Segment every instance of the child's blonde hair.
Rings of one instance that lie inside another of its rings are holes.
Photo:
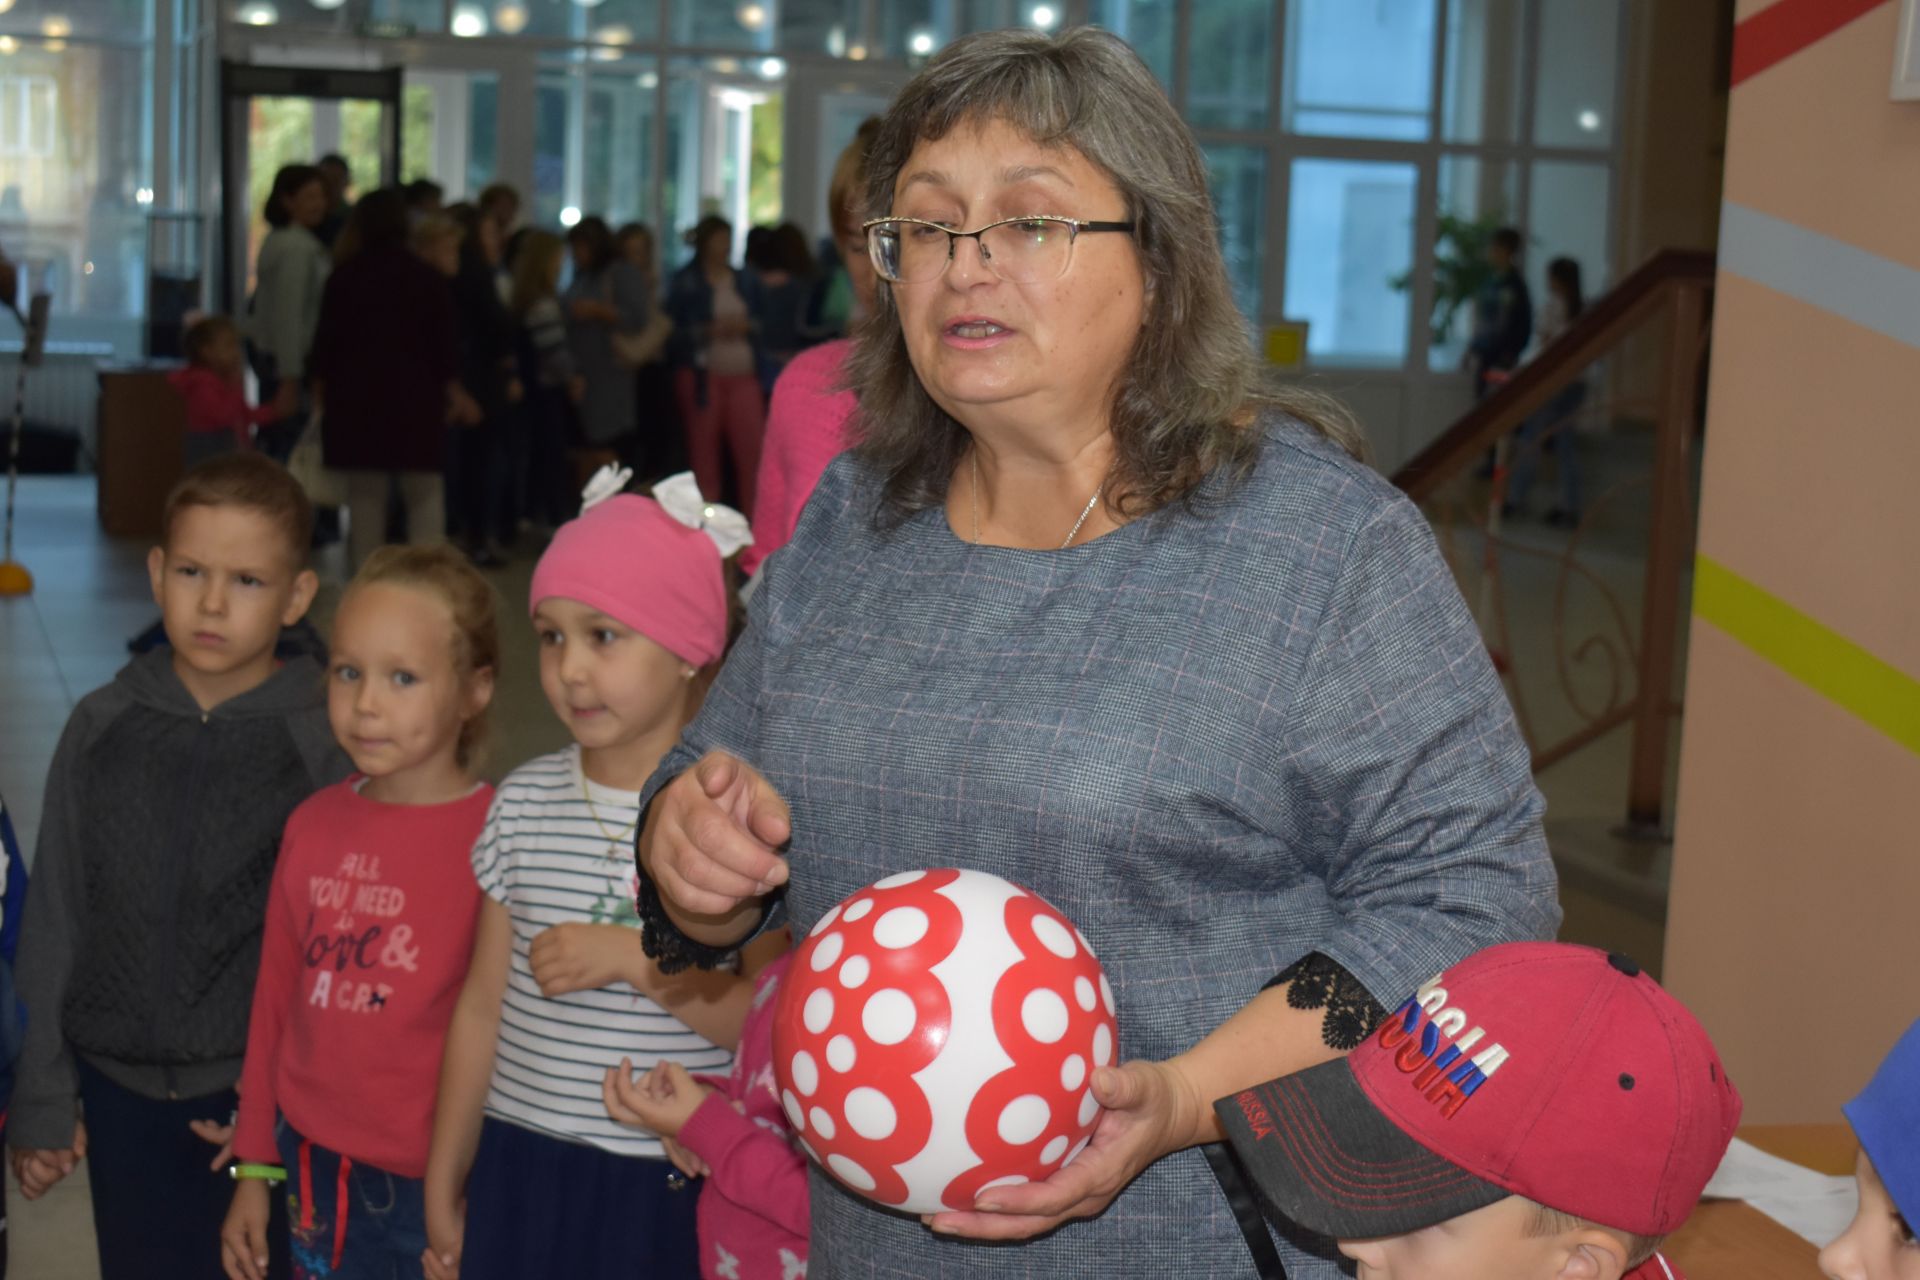
[[[1644,1235],[1623,1231],[1531,1201],[1531,1212],[1527,1232],[1529,1238],[1554,1236],[1587,1228],[1597,1228],[1608,1231],[1620,1239],[1627,1253],[1627,1268],[1631,1270],[1650,1259],[1665,1241],[1666,1235]]]
[[[349,585],[346,593],[379,583],[411,587],[433,596],[448,608],[453,623],[455,667],[464,682],[483,670],[499,673],[501,653],[496,617],[496,592],[463,554],[446,544],[421,546],[384,546],[373,552]],[[485,708],[462,724],[456,757],[461,768],[475,768],[484,755],[489,728],[489,708]]]
[[[465,233],[458,221],[450,215],[443,213],[432,213],[418,220],[409,232],[409,246],[417,253],[423,254],[438,244],[450,241],[457,245],[463,240]]]
[[[510,309],[515,315],[524,316],[536,302],[553,295],[560,263],[566,248],[565,243],[559,236],[542,230],[532,230],[525,233],[514,257],[510,298]]]

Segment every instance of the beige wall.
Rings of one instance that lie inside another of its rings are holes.
[[[1732,88],[1726,147],[1725,201],[1698,549],[1708,580],[1739,584],[1743,609],[1710,592],[1696,598],[1688,675],[1665,977],[1715,1036],[1756,1122],[1831,1121],[1920,1007],[1920,490],[1920,104],[1888,99],[1897,7],[1891,0]],[[1763,0],[1740,0],[1742,20],[1768,7]]]

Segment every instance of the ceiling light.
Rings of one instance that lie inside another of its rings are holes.
[[[1051,4],[1040,4],[1033,7],[1030,13],[1030,24],[1040,30],[1049,31],[1055,28],[1060,20],[1059,11]]]
[[[528,12],[521,4],[509,2],[500,4],[496,9],[494,15],[494,24],[503,34],[514,35],[524,30],[527,25],[529,17]]]
[[[767,5],[756,1],[740,5],[735,15],[740,26],[749,31],[759,31],[765,28],[769,19]]]
[[[559,215],[560,222],[567,227],[573,227],[579,223],[582,215],[580,209],[574,206],[566,206],[561,209]]]
[[[452,14],[450,28],[452,34],[457,37],[470,38],[485,36],[489,29],[486,12],[478,4],[463,3],[455,6]]]
[[[67,18],[58,16],[49,16],[41,20],[40,27],[41,31],[45,36],[53,38],[63,38],[72,34],[72,24]]]
[[[12,55],[19,49],[19,41],[14,37],[9,35],[0,37],[0,55]]]
[[[1590,108],[1580,110],[1577,116],[1577,123],[1582,130],[1590,133],[1599,131],[1602,126],[1602,118],[1599,112]]]
[[[775,57],[769,57],[762,60],[758,67],[759,73],[764,79],[775,80],[784,75],[787,66],[782,59]]]
[[[910,53],[919,56],[926,56],[932,53],[936,45],[936,41],[933,33],[925,28],[921,28],[914,31],[908,38],[908,46]]]

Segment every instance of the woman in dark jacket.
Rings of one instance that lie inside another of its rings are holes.
[[[507,424],[522,391],[516,372],[517,324],[504,303],[497,282],[504,240],[497,222],[466,203],[448,211],[463,232],[452,286],[455,302],[460,384],[480,407],[480,422],[449,436],[449,531],[463,539],[469,557],[483,568],[504,564],[503,545],[511,540],[517,513],[511,509]]]
[[[385,540],[385,517],[390,491],[397,486],[405,508],[409,542],[431,542],[444,537],[443,459],[449,421],[477,422],[479,409],[458,382],[453,294],[447,279],[409,251],[406,206],[399,190],[382,188],[361,199],[336,247],[336,265],[326,284],[309,367],[321,403],[324,464],[346,473],[350,515],[349,552],[356,567]]]

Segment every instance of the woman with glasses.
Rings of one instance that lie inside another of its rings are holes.
[[[1332,1254],[1242,1230],[1202,1147],[1219,1141],[1212,1101],[1346,1050],[1436,971],[1494,941],[1552,936],[1559,917],[1527,752],[1474,624],[1419,512],[1358,458],[1359,436],[1332,404],[1264,388],[1223,267],[1199,149],[1143,63],[1114,36],[1083,28],[1056,37],[1009,30],[956,41],[901,92],[869,152],[868,247],[882,286],[852,354],[856,447],[829,467],[787,545],[764,564],[748,627],[698,717],[650,785],[638,851],[647,944],[669,963],[715,963],[779,912],[803,935],[842,897],[888,874],[942,865],[987,870],[1034,889],[1074,919],[1104,964],[1116,993],[1123,1065],[1096,1070],[1089,1086],[1104,1110],[1091,1145],[1040,1183],[989,1188],[969,1210],[921,1221],[879,1208],[815,1173],[812,1256],[817,1274],[1075,1277],[1221,1275],[1266,1274],[1338,1276]]]

